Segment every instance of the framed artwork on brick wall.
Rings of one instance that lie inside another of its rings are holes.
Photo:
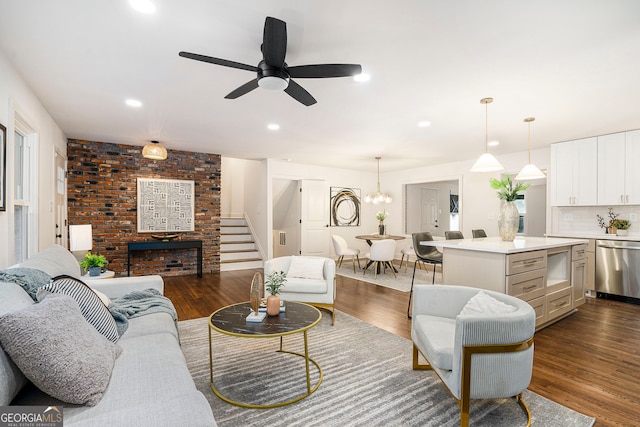
[[[171,232],[194,231],[194,180],[179,180],[159,179],[137,178],[137,224],[138,232]]]
[[[6,211],[6,127],[0,124],[0,211]]]
[[[330,192],[330,222],[331,226],[339,226],[343,227],[354,226],[360,226],[361,191],[357,188],[331,187]]]

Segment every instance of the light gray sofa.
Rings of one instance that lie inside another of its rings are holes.
[[[216,426],[210,406],[203,394],[196,389],[181,350],[177,330],[172,316],[166,313],[154,313],[130,319],[128,329],[116,343],[124,350],[116,360],[107,388],[98,404],[94,406],[67,405],[45,394],[29,383],[6,353],[0,348],[0,406],[13,405],[64,405],[64,426],[190,426]],[[81,271],[77,261],[72,254],[61,246],[53,245],[20,265],[13,266],[40,270],[52,277],[64,274],[80,278]],[[163,292],[163,282],[161,276],[138,276],[140,277],[106,279],[98,281],[91,281],[91,286],[113,298],[132,291],[153,288]],[[11,312],[35,303],[20,285],[0,281],[0,314]]]

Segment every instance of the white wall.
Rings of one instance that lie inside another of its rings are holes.
[[[56,149],[66,157],[66,137],[59,127],[34,94],[8,61],[5,55],[0,51],[0,121],[7,129],[7,180],[6,184],[7,194],[7,211],[0,212],[0,269],[13,264],[12,250],[13,246],[12,210],[14,161],[13,153],[14,115],[15,110],[24,117],[39,135],[38,156],[39,161],[38,166],[38,250],[44,249],[55,242],[55,217],[52,207],[54,203],[56,184],[55,180],[54,153]]]

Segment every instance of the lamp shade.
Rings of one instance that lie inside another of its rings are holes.
[[[531,163],[526,165],[525,165],[518,175],[516,177],[517,180],[524,180],[539,179],[547,177],[538,167]]]
[[[143,157],[155,160],[165,160],[168,156],[166,148],[160,145],[158,141],[152,141],[152,143],[145,145],[142,152]]]
[[[70,251],[92,250],[92,227],[89,223],[88,225],[69,225],[70,243]]]
[[[504,170],[503,165],[490,153],[486,152],[479,157],[470,170],[472,172],[492,172]]]

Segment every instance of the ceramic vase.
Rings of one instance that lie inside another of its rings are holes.
[[[386,235],[384,222],[380,221],[379,226],[379,235],[383,236]]]
[[[628,235],[628,230],[625,230],[617,229],[616,234],[620,236],[624,236]]]
[[[279,315],[280,311],[280,300],[279,296],[276,296],[272,295],[267,297],[267,314],[270,316],[275,316]]]
[[[498,219],[498,231],[499,235],[503,241],[512,241],[515,239],[519,226],[519,213],[514,202],[506,202],[502,205]]]
[[[90,267],[89,270],[89,276],[99,276],[101,273],[101,267],[97,266],[95,267]]]

